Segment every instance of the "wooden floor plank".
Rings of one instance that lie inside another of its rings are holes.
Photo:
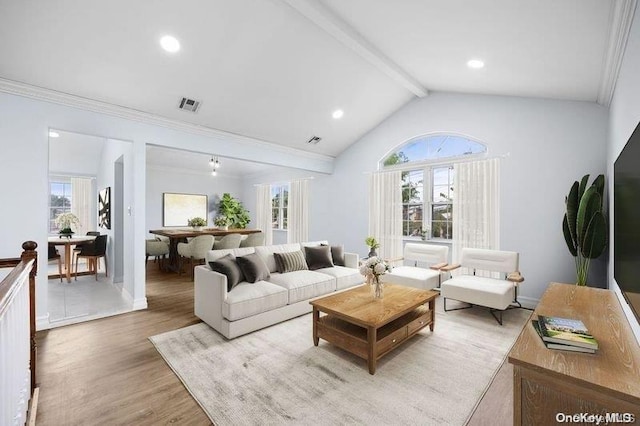
[[[150,262],[147,267],[147,291],[148,309],[121,315],[58,328],[38,333],[39,384],[40,390],[37,425],[158,425],[162,424],[207,425],[212,423],[152,345],[147,337],[200,322],[193,314],[193,285],[188,276],[159,272],[156,264]],[[512,424],[512,382],[510,366],[506,363],[501,369],[470,421],[471,425],[490,424]]]

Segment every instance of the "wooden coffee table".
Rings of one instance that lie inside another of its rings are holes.
[[[310,302],[313,307],[313,344],[317,347],[321,338],[355,355],[367,360],[370,374],[375,374],[377,360],[397,347],[428,325],[433,332],[435,321],[435,300],[439,293],[432,290],[425,290],[393,284],[385,283],[384,299],[374,299],[367,284],[349,290],[317,299]],[[320,312],[327,313],[320,317]]]

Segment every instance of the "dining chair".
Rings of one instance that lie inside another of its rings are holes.
[[[48,248],[48,261],[53,261],[51,260],[57,259],[60,281],[62,282],[62,264],[61,257],[58,251],[55,247],[56,246],[49,245]]]
[[[190,275],[193,279],[194,260],[200,261],[205,259],[207,252],[212,249],[214,242],[214,236],[210,235],[201,235],[194,238],[187,243],[178,243],[177,247],[177,251],[179,255],[179,261],[178,270],[180,275],[182,273],[183,259],[188,258],[190,265]]]
[[[241,249],[243,247],[251,247],[260,246],[264,245],[265,238],[265,234],[263,232],[259,232],[257,233],[249,234],[246,239],[241,240],[240,245]]]
[[[104,258],[105,270],[105,276],[108,277],[108,270],[106,254],[106,250],[108,235],[98,235],[93,243],[81,246],[81,251],[76,255],[75,270],[75,280],[77,280],[78,268],[78,261],[80,257],[86,258],[88,260],[89,270],[95,272],[96,281],[98,279],[97,275],[99,267],[99,262],[100,258]]]
[[[101,235],[101,233],[97,231],[88,231],[87,233],[86,231],[86,236],[97,236]],[[80,246],[76,246],[73,251],[72,254],[74,256],[80,252],[81,251],[81,247]],[[83,244],[90,244],[94,242],[92,242],[87,242]]]
[[[215,241],[212,248],[215,250],[226,249],[232,249],[239,248],[241,243],[242,235],[240,234],[229,234],[224,236],[219,240]]]

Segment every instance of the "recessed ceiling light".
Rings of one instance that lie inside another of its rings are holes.
[[[332,117],[335,119],[339,119],[343,117],[344,113],[344,111],[340,109],[337,110],[336,110],[332,113]]]
[[[54,131],[49,131],[49,137],[54,138],[58,138],[60,136],[59,133],[58,133]]]
[[[174,37],[169,35],[164,35],[160,40],[160,44],[163,49],[168,52],[173,53],[174,53],[180,50],[180,44],[178,40]]]
[[[474,59],[467,61],[467,65],[469,68],[478,69],[483,68],[485,64],[484,63],[482,60]]]

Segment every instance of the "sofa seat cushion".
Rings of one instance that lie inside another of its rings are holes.
[[[445,281],[441,285],[441,296],[477,305],[503,310],[507,308],[514,299],[514,286],[511,282],[504,280],[467,275],[461,275]]]
[[[316,272],[318,272],[332,276],[336,279],[336,289],[340,290],[358,285],[363,284],[364,278],[359,272],[359,270],[340,266],[332,266],[334,267],[318,269]]]
[[[287,305],[288,298],[288,294],[287,290],[277,285],[264,281],[259,281],[255,283],[241,282],[228,292],[227,297],[222,306],[222,314],[228,321],[233,321],[259,314],[265,312]]]
[[[383,281],[412,287],[422,289],[429,290],[438,287],[440,284],[440,272],[436,270],[410,266],[400,266],[393,268],[393,270],[385,275]]]
[[[303,270],[290,272],[283,274],[277,273],[271,274],[269,281],[287,290],[289,294],[289,304],[310,299],[322,295],[332,292],[336,290],[336,278],[316,271]]]

